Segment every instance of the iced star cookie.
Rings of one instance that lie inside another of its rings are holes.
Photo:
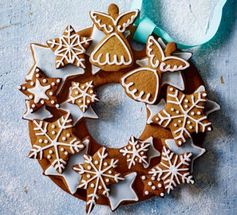
[[[186,153],[182,155],[177,155],[165,147],[163,147],[161,162],[152,169],[150,170],[149,174],[154,178],[160,182],[160,180],[162,180],[164,184],[166,192],[169,194],[171,190],[172,190],[178,185],[182,183],[189,183],[193,184],[194,182],[192,175],[190,173],[190,165],[192,153]]]
[[[86,112],[91,104],[92,104],[96,101],[98,101],[98,98],[96,98],[96,94],[94,93],[92,81],[91,82],[87,82],[82,84],[77,82],[72,82],[72,85],[70,89],[69,98],[68,102],[69,102],[78,106],[82,112]]]
[[[32,79],[27,81],[23,84],[19,86],[19,90],[28,97],[27,99],[29,102],[30,112],[32,112],[36,111],[42,107],[46,105],[46,106],[55,107],[59,108],[59,105],[57,101],[57,95],[58,89],[61,84],[61,79],[59,78],[50,78],[45,76],[42,71],[38,68],[36,68],[35,72]]]
[[[103,39],[95,48],[90,57],[90,60],[92,64],[100,68],[105,71],[111,72],[116,71],[130,67],[131,67],[134,61],[133,54],[130,46],[124,34],[127,28],[132,25],[138,15],[138,11],[130,11],[119,15],[119,9],[117,5],[111,4],[108,9],[108,14],[103,13],[99,12],[91,12],[90,16],[95,26],[101,31],[105,34]]]
[[[112,159],[109,158],[105,148],[103,146],[99,151],[95,153],[93,157],[86,155],[84,157],[85,161],[84,164],[79,164],[78,166],[74,166],[74,170],[79,173],[82,177],[78,186],[78,188],[82,188],[87,190],[87,204],[86,208],[87,214],[91,212],[100,194],[101,195],[109,196],[109,185],[116,183],[125,179],[118,173],[117,173],[115,168],[117,167],[118,160]]]
[[[191,133],[200,133],[200,132],[204,133],[208,131],[212,131],[212,127],[210,122],[209,122],[205,113],[205,104],[207,101],[207,95],[206,91],[196,92],[190,95],[187,95],[176,89],[172,87],[168,87],[167,92],[167,103],[164,109],[160,111],[157,115],[152,118],[153,122],[170,129],[178,146],[181,146],[189,138],[191,138]]]
[[[36,137],[36,141],[35,141],[29,154],[29,158],[42,159],[47,159],[57,172],[62,173],[66,166],[70,155],[77,153],[84,149],[84,146],[81,140],[74,135],[72,129],[72,120],[69,114],[66,114],[54,122],[50,122],[50,123],[42,121],[36,121],[38,120],[33,121],[34,127],[34,134]]]
[[[72,26],[68,25],[70,26],[67,26],[63,33],[62,37],[57,38],[53,39],[47,41],[48,46],[51,48],[54,53],[56,57],[56,68],[60,68],[65,66],[69,64],[71,64],[75,66],[85,68],[85,57],[86,49],[89,47],[91,40],[90,38],[82,37],[76,33]]]

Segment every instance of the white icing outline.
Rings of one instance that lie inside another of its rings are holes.
[[[125,201],[138,201],[139,199],[137,195],[132,186],[136,178],[137,174],[136,172],[133,172],[125,176],[125,180],[119,182],[119,183],[111,185],[111,190],[108,197],[110,204],[111,210],[114,211]]]
[[[149,104],[154,104],[156,101],[158,96],[159,90],[159,77],[156,70],[149,68],[139,68],[129,73],[122,78],[121,81],[122,86],[123,86],[128,94],[131,95],[134,100],[135,100]],[[128,84],[125,83],[127,78],[136,73],[144,70],[148,71],[153,72],[156,78],[156,82],[157,82],[156,86],[156,90],[154,98],[152,101],[149,101],[150,96],[151,96],[149,92],[146,97],[147,98],[142,99],[143,94],[144,96],[144,91],[141,91],[138,96],[135,95],[137,91],[137,89],[131,90],[130,91],[130,87],[134,85],[133,81]]]
[[[78,182],[79,182],[81,178],[80,174],[77,174],[72,168],[75,164],[82,163],[83,161],[83,156],[81,154],[88,154],[87,153],[90,140],[87,138],[82,141],[85,146],[85,149],[79,153],[82,153],[73,155],[69,160],[67,165],[63,173],[61,173],[61,174],[56,171],[52,165],[47,168],[44,172],[44,175],[49,176],[59,176],[63,178],[71,194],[75,194],[77,190]]]
[[[91,54],[91,56],[90,58],[93,63],[96,63],[100,65],[100,66],[109,65],[119,65],[117,66],[126,65],[130,65],[132,62],[132,56],[127,46],[120,36],[115,32],[109,36],[104,39],[96,48]],[[108,52],[105,54],[106,56],[104,61],[102,63],[100,60],[102,56],[102,52],[95,60],[94,56],[103,45],[114,36],[117,37],[123,46],[128,55],[128,60],[127,62],[122,54],[120,61],[117,55],[115,55],[114,54],[112,62],[110,59],[110,53]]]
[[[113,33],[111,32],[115,31],[115,27],[119,32],[123,33],[126,29],[127,27],[133,23],[137,16],[139,12],[139,10],[136,10],[132,11],[131,11],[120,14],[116,19],[116,20],[111,17],[110,15],[100,12],[91,11],[90,14],[91,17],[94,23],[95,23],[108,34]],[[118,25],[121,18],[123,18],[123,16],[130,14],[128,13],[133,13],[135,12],[135,14],[131,16],[132,17],[128,19],[127,22],[122,24],[123,25]],[[98,15],[108,19],[112,22],[114,26],[112,26],[106,23],[102,23],[102,20],[97,17]]]
[[[44,86],[43,87],[38,79],[36,79],[35,84],[35,86],[31,88],[28,88],[27,91],[34,95],[34,102],[35,104],[39,103],[41,99],[44,100],[49,100],[49,98],[47,94],[45,93],[51,88],[51,84],[49,83],[48,85]]]
[[[151,35],[148,39],[147,46],[147,54],[150,59],[149,59],[151,66],[155,69],[159,68],[161,72],[172,72],[180,70],[184,70],[188,68],[190,65],[187,61],[181,58],[174,56],[170,56],[166,57],[162,48],[158,41],[152,36]],[[182,62],[186,65],[183,67],[182,65],[178,66],[176,65],[172,68],[170,68],[170,65],[167,65],[163,62],[166,61],[167,60],[177,60]],[[156,56],[153,54],[152,53],[153,51],[152,46],[155,45],[158,49],[162,57],[160,60],[163,61],[161,62],[158,60],[157,59],[155,63],[153,63]]]

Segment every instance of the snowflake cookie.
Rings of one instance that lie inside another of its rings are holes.
[[[40,159],[40,160],[44,159],[48,160],[53,167],[58,171],[56,172],[62,173],[66,166],[70,155],[77,153],[84,149],[84,146],[81,140],[80,140],[73,134],[72,127],[72,119],[70,118],[70,114],[66,114],[54,122],[48,122],[36,120],[33,121],[34,130],[34,134],[36,137],[36,141],[33,143],[32,148],[28,156],[31,158]]]
[[[86,209],[87,213],[90,213],[95,205],[97,200],[98,200],[100,195],[107,196],[108,198],[110,189],[109,190],[109,185],[117,183],[121,180],[124,180],[124,178],[120,176],[120,173],[117,173],[115,169],[116,169],[118,160],[113,159],[109,159],[107,151],[106,153],[106,148],[103,147],[95,153],[92,157],[88,155],[84,155],[85,160],[84,164],[75,165],[73,169],[81,175],[81,179],[78,188],[87,189],[87,204]]]
[[[165,108],[158,113],[158,114],[154,116],[152,120],[153,122],[171,130],[177,145],[181,146],[189,138],[191,138],[191,133],[198,133],[202,132],[203,133],[207,131],[212,131],[211,123],[207,120],[207,116],[205,114],[205,104],[207,100],[207,93],[204,91],[194,93],[190,95],[187,95],[176,89],[172,87],[168,87],[167,92],[167,99]]]
[[[66,101],[72,104],[76,104],[80,109],[83,113],[88,109],[90,105],[94,103],[96,101],[98,101],[98,98],[96,98],[96,94],[94,92],[92,81],[81,84],[81,83],[76,82],[72,82],[72,86],[70,88],[69,97],[70,98]]]
[[[82,37],[80,37],[80,35],[76,33],[72,26],[68,25],[70,26],[67,26],[64,32],[62,37],[53,39],[47,41],[48,46],[52,49],[56,56],[56,68],[61,68],[67,65],[68,64],[72,64],[78,67],[86,68],[85,67],[85,57],[86,49],[89,47],[91,40],[90,38]]]
[[[121,151],[122,155],[126,157],[128,165],[128,168],[131,169],[133,165],[134,166],[138,164],[142,164],[144,168],[147,168],[149,165],[148,156],[148,152],[150,147],[152,143],[149,139],[145,141],[140,141],[142,140],[137,139],[133,136],[132,136],[127,144],[128,145],[119,150]]]
[[[57,102],[57,97],[56,97],[59,86],[60,87],[61,83],[61,79],[59,78],[49,78],[44,75],[42,71],[38,68],[37,67],[33,76],[32,80],[28,80],[23,84],[19,86],[19,90],[28,97],[27,99],[29,102],[30,112],[32,112],[36,111],[45,105],[47,106],[54,107],[59,107],[59,105]]]
[[[189,183],[193,184],[194,182],[193,178],[190,174],[190,166],[192,153],[186,153],[181,155],[177,155],[164,146],[163,148],[161,161],[159,164],[149,171],[149,174],[156,178],[158,181],[162,180],[164,184],[166,192],[169,194],[171,190],[172,190],[178,185],[182,183]]]

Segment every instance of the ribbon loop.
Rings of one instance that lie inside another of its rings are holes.
[[[202,45],[208,42],[215,36],[217,32],[221,22],[223,9],[227,0],[219,0],[214,10],[212,18],[210,22],[209,23],[209,28],[207,34],[202,38],[200,38],[200,41],[195,44],[185,44],[177,42],[176,40],[169,35],[166,31],[159,27],[149,18],[145,15],[142,16],[136,21],[137,29],[134,35],[134,40],[135,40],[141,43],[146,43],[148,37],[153,33],[165,40],[167,42],[175,42],[180,49],[185,49],[194,47]],[[133,0],[131,5],[132,9],[138,9],[141,11],[146,1],[140,0]]]
[[[145,16],[146,17],[141,18],[141,19],[138,24],[137,27],[136,31],[134,35],[134,40],[138,41],[139,42],[146,43],[148,37],[152,34],[156,27],[155,23],[149,18]]]

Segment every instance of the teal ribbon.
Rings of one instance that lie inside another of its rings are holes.
[[[175,42],[180,49],[185,49],[194,47],[202,45],[208,42],[214,37],[217,32],[221,22],[223,9],[225,4],[228,0],[219,0],[219,1],[216,6],[214,11],[213,16],[209,24],[209,28],[207,33],[202,39],[201,37],[199,42],[195,44],[188,44],[180,43],[173,38],[164,30],[156,25],[150,18],[145,15],[141,16],[136,20],[135,24],[137,27],[136,31],[134,35],[134,40],[141,43],[146,43],[147,39],[150,35],[154,33],[156,35],[162,38],[167,42]],[[137,9],[142,10],[143,5],[147,1],[139,0],[132,0],[132,9]]]

